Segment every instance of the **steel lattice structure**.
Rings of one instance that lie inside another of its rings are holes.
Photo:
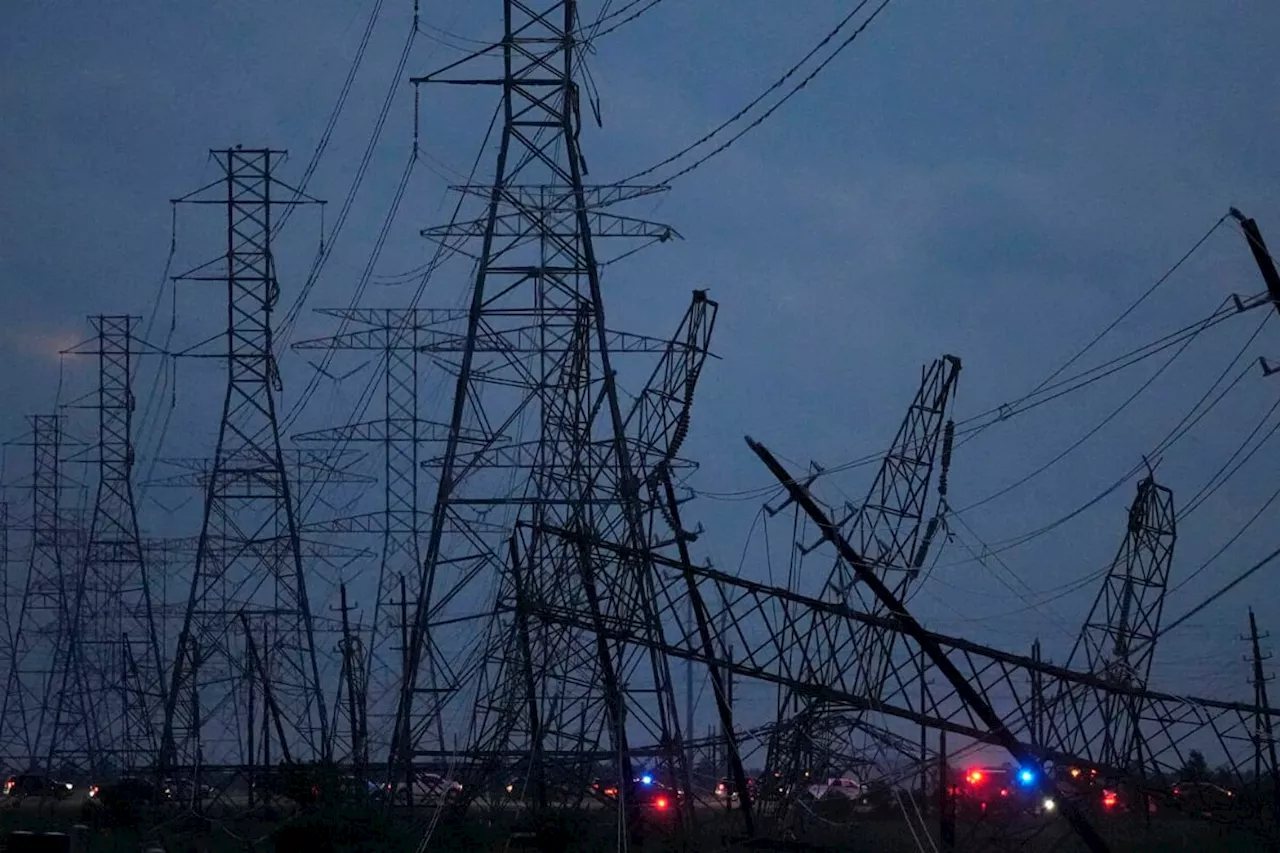
[[[434,625],[537,591],[577,590],[572,604],[600,624],[624,611],[642,620],[650,642],[659,642],[662,628],[650,603],[644,562],[580,544],[570,547],[539,532],[549,525],[564,526],[647,554],[651,549],[642,466],[635,442],[662,438],[628,427],[612,356],[618,352],[667,352],[671,342],[613,332],[606,327],[595,241],[604,236],[656,241],[673,235],[669,228],[612,213],[612,206],[655,190],[645,186],[587,187],[579,144],[577,3],[572,0],[505,1],[503,40],[482,55],[502,59],[500,74],[460,79],[439,74],[415,82],[487,83],[502,88],[503,124],[494,183],[458,189],[487,202],[484,216],[422,233],[478,260],[464,331],[425,344],[424,351],[455,354],[457,381],[444,451],[435,461],[439,482],[423,556],[424,572],[417,594],[393,752],[404,773],[415,760],[452,752],[438,737],[436,723],[451,708],[463,714],[462,684],[475,682],[482,709],[476,729],[462,734],[480,765],[514,754],[530,761],[539,800],[581,801],[586,780],[598,756],[607,755],[621,780],[632,777],[631,743],[662,744],[657,763],[670,779],[686,778],[673,690],[665,658],[633,643],[608,640],[593,631],[523,625],[520,616],[491,625],[476,647],[446,646]],[[557,783],[549,786],[540,755],[559,754]],[[443,682],[435,689],[424,684],[430,657]]]
[[[1126,535],[1065,666],[1076,666],[1116,684],[1145,689],[1152,664],[1176,538],[1176,524],[1172,491],[1148,477],[1140,481],[1129,512]],[[1118,767],[1142,766],[1139,716],[1143,710],[1140,704],[1118,698],[1104,713],[1107,734],[1102,753],[1103,764]],[[1054,710],[1059,700],[1050,700],[1047,710],[1048,723],[1052,726]],[[1074,730],[1069,721],[1064,720],[1064,737]]]
[[[850,506],[836,524],[877,574],[899,596],[905,593],[922,568],[941,523],[954,430],[947,421],[960,369],[960,360],[946,355],[923,369],[919,388],[861,506]],[[887,674],[895,637],[869,626],[845,647],[819,649],[821,637],[798,638],[790,664],[814,683],[827,683],[843,672],[865,672],[866,681],[860,688],[863,694],[874,699]],[[767,766],[786,779],[799,778],[801,768],[825,776],[845,769],[827,766],[823,756],[833,752],[813,730],[825,709],[808,695],[784,689],[779,692],[778,720],[792,723],[778,729]],[[826,573],[822,596],[874,614],[883,612],[883,605],[859,583],[856,574],[837,558]],[[937,511],[926,525],[930,493],[936,478]],[[792,559],[801,561],[816,545],[798,545]],[[783,811],[790,802],[789,796],[774,801]],[[801,582],[793,563],[792,589]]]
[[[899,602],[893,611],[874,615],[851,606],[744,579],[683,561],[657,560],[656,591],[668,640],[656,649],[672,657],[705,661],[711,667],[776,684],[828,705],[938,729],[1008,748],[1019,765],[1049,760],[1064,765],[1086,762],[1140,789],[1158,779],[1176,778],[1193,748],[1203,751],[1212,763],[1225,765],[1241,788],[1249,768],[1259,758],[1253,738],[1263,719],[1273,726],[1280,711],[1239,702],[1160,693],[922,629]],[[821,654],[847,647],[870,628],[895,636],[887,675],[877,696],[867,696],[865,666],[836,673],[830,681],[818,682],[790,664],[797,644],[804,643]],[[866,581],[875,574],[808,491],[757,445],[758,451],[844,560]],[[1110,721],[1116,706],[1139,708],[1140,764],[1108,765],[1114,739]],[[741,651],[731,662],[706,657],[696,623],[722,621],[729,626],[725,639]],[[548,600],[527,603],[529,619],[589,629],[589,616]],[[606,622],[603,629],[607,637],[649,643],[636,620],[622,618]],[[1034,694],[1046,684],[1061,686],[1051,725],[1041,733],[1041,710]],[[548,529],[546,533],[576,540],[575,531]],[[691,603],[698,619],[684,616]],[[892,595],[881,585],[887,602]]]
[[[224,175],[210,187],[221,189],[221,198],[205,200],[198,191],[179,201],[225,206],[227,242],[226,274],[189,273],[179,278],[226,282],[228,321],[226,332],[227,388],[186,609],[178,641],[163,722],[161,764],[197,767],[205,762],[253,764],[268,748],[268,729],[274,734],[283,759],[326,757],[328,722],[320,679],[296,511],[280,441],[274,398],[279,382],[273,350],[272,314],[280,293],[272,254],[273,210],[279,205],[314,201],[274,178],[273,168],[284,152],[235,148],[212,152]],[[268,695],[271,720],[255,747],[255,728],[240,711],[250,706],[255,684]]]
[[[438,312],[427,309],[327,309],[319,312],[361,327],[357,331],[294,343],[296,350],[336,349],[380,352],[382,361],[383,417],[295,435],[294,441],[331,443],[342,447],[350,443],[372,443],[382,447],[383,475],[382,512],[339,520],[341,524],[381,531],[382,541],[373,616],[364,639],[363,671],[369,682],[366,714],[374,720],[373,743],[363,742],[355,750],[359,763],[368,764],[370,750],[385,759],[403,665],[403,650],[397,649],[400,639],[400,608],[397,604],[403,578],[411,578],[417,587],[421,573],[420,543],[425,515],[419,508],[419,477],[423,445],[446,437],[449,427],[419,417],[419,364],[422,349],[432,338]],[[437,684],[433,658],[427,659],[429,683]],[[443,736],[437,728],[437,738],[443,743]]]
[[[63,417],[55,414],[30,416],[32,449],[31,504],[29,557],[22,598],[9,643],[6,687],[0,705],[0,745],[6,765],[28,769],[46,766],[56,757],[77,764],[89,764],[98,756],[96,735],[85,703],[88,697],[76,679],[81,671],[74,657],[79,619],[75,608],[82,574],[75,569],[74,554],[66,554],[69,541],[61,503],[67,485],[62,469]],[[66,716],[59,722],[56,711],[59,707]]]
[[[137,317],[122,315],[90,316],[95,338],[67,352],[98,357],[98,386],[93,404],[98,423],[97,486],[83,559],[82,583],[75,608],[79,616],[78,647],[72,654],[82,670],[78,678],[94,698],[92,719],[99,751],[92,769],[141,767],[152,762],[157,755],[165,691],[164,659],[156,628],[151,588],[134,497],[133,471],[134,459],[132,378],[141,349],[135,335]]]

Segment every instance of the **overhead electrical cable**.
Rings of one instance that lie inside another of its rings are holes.
[[[306,168],[297,186],[294,201],[304,197],[307,188],[329,144],[366,54],[371,38],[379,19],[385,0],[376,0],[369,16],[358,47],[336,101]],[[293,204],[287,204],[282,214],[276,221],[272,230],[273,236],[280,232],[297,206]]]
[[[1208,316],[1102,363],[1042,387],[1038,396],[1031,393],[957,421],[956,436],[964,441],[971,440],[973,434],[1086,388],[1117,373],[1137,365],[1175,346],[1182,344],[1240,313],[1235,307],[1220,307]],[[750,500],[776,492],[782,488],[774,482],[756,487],[721,492],[696,490],[699,496],[717,500]],[[821,477],[879,462],[886,456],[886,450],[824,468]],[[1230,299],[1222,304],[1228,306]]]
[[[653,173],[685,157],[743,118],[771,94],[781,88],[793,77],[817,54],[840,35],[871,0],[861,0],[849,14],[814,47],[763,92],[729,118],[697,140],[661,161],[620,181],[623,185]],[[725,150],[749,131],[759,126],[810,82],[863,33],[891,0],[882,0],[869,16],[808,75],[788,91],[761,115],[727,141],[684,168],[663,180],[667,183],[692,171]]]
[[[1130,405],[1156,381],[1186,350],[1199,334],[1210,326],[1206,322],[1192,334],[1186,337],[1182,344],[1164,363],[1118,406],[1099,422],[1073,443],[1036,469],[1002,488],[962,508],[954,511],[958,513],[966,512],[1005,495],[1043,473],[1080,447],[1113,420]]]
[[[306,302],[329,258],[345,225],[370,164],[384,128],[397,91],[402,81],[416,33],[412,28],[403,46],[394,74],[388,87],[379,113],[337,218],[331,231],[327,236],[298,295],[288,310],[277,332],[277,339],[281,347],[287,347],[289,338]]]
[[[1280,429],[1280,420],[1259,440],[1250,451],[1236,462],[1236,457],[1240,455],[1280,406],[1280,398],[1271,407],[1237,449],[1209,480],[1191,499],[1178,516],[1179,520],[1185,519],[1194,512],[1256,454],[1259,449]],[[1227,471],[1234,461],[1234,466]]]
[[[1213,554],[1174,586],[1167,591],[1166,595],[1176,592],[1182,588],[1206,570],[1242,536],[1280,496],[1280,489],[1277,489],[1237,531],[1234,535]]]
[[[1244,358],[1248,349],[1271,317],[1271,312],[1267,312],[1259,326],[1209,388],[1174,427],[1146,454],[1145,459],[1156,460],[1186,435],[1238,385],[1254,366],[1250,363],[1245,363],[1234,379],[1205,406],[1205,402],[1229,374]],[[995,542],[994,553],[1000,553],[1020,547],[1053,531],[1095,506],[1139,473],[1146,465],[1145,461],[1136,464],[1090,499],[1062,516],[1033,530]]]
[[[633,22],[664,1],[662,0],[633,0],[619,9],[607,15],[601,16],[586,37],[587,43],[592,43],[596,40],[604,37]],[[623,19],[614,23],[606,29],[600,30],[601,26],[613,19],[625,14],[630,10],[644,3],[641,8]]]
[[[1078,360],[1085,355],[1168,281],[1185,263],[1225,222],[1230,214],[1225,214],[1208,229],[1175,263],[1110,323],[1096,334],[1085,346],[1050,374],[1029,393],[1035,394]]]
[[[431,259],[420,278],[405,318],[405,322],[412,322],[412,309],[417,307],[433,275],[446,256],[447,247],[445,241],[439,241]],[[501,101],[495,108],[485,135],[473,161],[465,182],[468,186],[474,179],[501,112]],[[352,411],[347,423],[348,427],[363,418],[372,402],[377,386],[376,378],[371,377],[357,405]],[[368,284],[368,278],[381,250],[379,245],[371,257],[348,305],[353,308],[358,305]],[[316,370],[303,397],[290,415],[295,420],[315,391],[322,373]],[[450,226],[456,225],[466,197],[466,193],[460,193],[449,220]],[[326,369],[337,350],[331,346],[325,350],[322,367]],[[326,479],[304,492],[303,500],[328,483]],[[335,447],[345,449],[350,445],[350,441],[336,443]],[[344,319],[338,331],[339,336],[347,327],[348,323]],[[395,217],[395,207],[388,212],[388,222]]]
[[[1177,627],[1183,624],[1218,600],[1224,595],[1280,557],[1279,547],[1247,569],[1225,585],[1207,597],[1199,604],[1192,608],[1164,627],[1156,637],[1163,637]]]

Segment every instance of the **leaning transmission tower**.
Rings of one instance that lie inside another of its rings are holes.
[[[638,449],[645,441],[680,441],[652,424],[627,421],[634,404],[618,390],[616,355],[623,353],[667,354],[672,341],[612,331],[606,324],[597,248],[602,238],[652,242],[672,237],[670,228],[613,213],[619,204],[659,190],[634,185],[587,186],[579,138],[581,120],[576,75],[583,50],[574,0],[505,1],[503,39],[476,59],[494,61],[496,73],[458,77],[456,67],[414,81],[499,87],[504,115],[494,181],[456,189],[485,203],[483,216],[424,231],[425,236],[476,260],[465,329],[440,333],[422,345],[457,376],[447,436],[440,456],[426,461],[439,483],[425,542],[393,747],[397,773],[463,752],[470,766],[487,775],[507,771],[535,781],[535,798],[580,801],[587,793],[584,777],[605,763],[627,785],[642,755],[658,773],[687,790],[680,727],[667,660],[630,642],[633,635],[656,643],[662,631],[645,582],[654,540],[646,482],[665,456]],[[558,605],[582,617],[584,627],[562,628],[525,619],[521,600],[553,595]],[[607,640],[602,627],[625,616],[630,634],[621,640]],[[456,627],[468,618],[485,626],[474,643],[460,637]],[[706,347],[696,333],[691,347]]]
[[[226,272],[218,276],[203,265],[181,278],[225,282],[228,314],[225,354],[228,376],[217,445],[206,487],[203,519],[196,550],[195,563],[164,713],[161,766],[197,767],[204,763],[253,764],[258,754],[293,760],[323,757],[329,741],[296,509],[280,441],[275,399],[279,380],[274,352],[272,316],[279,294],[272,243],[276,207],[314,201],[276,179],[272,171],[285,152],[236,148],[211,152],[223,171],[215,198],[198,191],[178,201],[223,204],[226,215]],[[250,708],[255,689],[266,697],[269,717],[256,744]],[[276,736],[275,750],[269,749],[269,734]]]

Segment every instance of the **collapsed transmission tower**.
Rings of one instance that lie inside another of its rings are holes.
[[[1144,691],[1146,687],[1155,650],[1176,537],[1175,516],[1172,491],[1149,476],[1139,482],[1136,495],[1128,513],[1126,535],[1065,665],[1080,668],[1116,684]],[[1100,710],[1099,724],[1105,733],[1101,758],[1107,765],[1126,768],[1141,762],[1140,725],[1144,709],[1138,698],[1116,694]],[[1066,733],[1083,731],[1082,720],[1064,719],[1053,721]]]
[[[161,764],[198,767],[202,763],[253,763],[257,754],[252,727],[244,727],[242,712],[257,683],[266,691],[280,755],[284,760],[323,757],[328,741],[324,698],[322,693],[295,506],[280,443],[274,396],[280,384],[274,355],[272,314],[280,294],[272,251],[273,211],[279,205],[315,202],[273,176],[273,168],[284,152],[235,148],[211,152],[223,171],[222,178],[204,189],[219,188],[219,198],[205,198],[201,189],[177,201],[225,205],[227,244],[225,275],[208,274],[204,264],[179,279],[226,282],[228,318],[225,340],[228,380],[212,470],[208,479],[195,563],[164,713]],[[254,642],[262,635],[270,637],[270,648]]]
[[[54,754],[86,764],[95,753],[96,739],[86,707],[63,708],[79,725],[77,732],[56,724],[54,710],[64,695],[83,704],[88,697],[73,680],[80,668],[68,658],[78,624],[74,610],[78,586],[78,573],[71,568],[75,561],[63,556],[68,542],[62,512],[62,496],[66,487],[62,470],[63,427],[61,415],[30,416],[32,454],[30,540],[26,580],[8,651],[7,683],[0,705],[0,756],[8,766],[35,768],[47,764]]]
[[[101,759],[118,769],[142,766],[155,759],[165,692],[161,650],[152,609],[153,598],[139,530],[132,475],[134,462],[132,377],[139,348],[134,332],[137,317],[100,315],[89,318],[96,333],[93,339],[67,352],[98,357],[98,384],[92,406],[98,417],[98,478],[76,610],[79,614],[78,648],[69,651],[82,669],[79,677],[93,699],[93,717]],[[76,711],[77,701],[64,695],[57,717],[64,726]]]
[[[922,371],[920,386],[864,501],[837,520],[838,527],[895,595],[902,597],[921,570],[942,522],[954,429],[946,420],[960,369],[959,359],[944,355]],[[845,644],[831,645],[818,636],[799,638],[790,663],[814,683],[830,683],[837,673],[855,673],[861,680],[863,694],[872,699],[879,693],[890,663],[895,635],[867,626]],[[825,767],[830,748],[817,733],[825,729],[819,717],[842,708],[784,688],[779,691],[778,726],[770,751],[769,768],[785,778],[796,778],[803,769],[821,775],[839,774],[845,767]],[[883,612],[883,605],[869,593],[846,562],[837,558],[826,574],[822,597],[861,608],[874,615]],[[935,465],[938,469],[936,479],[938,510],[926,524],[930,486],[935,482]],[[793,559],[802,559],[820,543],[798,544]],[[773,799],[774,806],[785,808],[790,797]]]
[[[569,604],[598,627],[625,613],[653,643],[662,633],[646,588],[646,555],[652,551],[642,485],[659,459],[635,451],[639,426],[628,428],[612,357],[619,352],[666,352],[671,342],[611,331],[606,327],[595,241],[604,236],[656,241],[672,237],[670,228],[611,213],[611,206],[656,191],[649,186],[585,186],[575,66],[582,55],[575,0],[504,1],[504,38],[477,56],[502,59],[501,73],[460,79],[435,74],[414,81],[501,86],[504,118],[494,184],[457,188],[488,203],[485,216],[423,233],[459,252],[475,237],[477,267],[463,334],[441,335],[423,351],[455,355],[457,379],[447,438],[441,456],[426,463],[437,469],[438,485],[417,593],[392,752],[400,772],[409,773],[414,761],[451,752],[438,738],[437,720],[451,708],[445,723],[471,720],[471,704],[460,698],[466,681],[478,685],[476,728],[453,732],[473,745],[470,758],[491,769],[507,760],[541,766],[543,757],[554,754],[562,778],[580,778],[606,761],[626,787],[633,775],[632,745],[650,743],[656,772],[677,777],[685,773],[674,695],[665,657],[590,630],[527,626],[519,615],[491,624],[474,647],[435,627],[492,610],[494,602],[570,588],[582,592]],[[587,786],[560,784],[556,790],[580,801]],[[630,557],[598,548],[596,540],[622,543]],[[435,689],[423,683],[433,667],[443,678]]]

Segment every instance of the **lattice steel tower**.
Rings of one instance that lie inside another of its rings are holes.
[[[96,757],[96,734],[86,708],[87,695],[75,679],[81,668],[69,657],[78,623],[75,607],[81,574],[73,568],[74,558],[64,554],[68,541],[62,511],[62,497],[66,487],[62,467],[63,432],[61,415],[30,416],[32,454],[30,540],[26,582],[10,644],[6,687],[0,703],[0,757],[10,767],[36,768],[48,763],[55,744],[55,728],[69,744],[74,736],[79,753],[74,763],[84,765]],[[55,710],[60,704],[80,727],[75,733],[55,722]],[[61,702],[62,695],[77,703],[74,708]]]
[[[82,670],[80,676],[90,694],[101,760],[114,769],[134,768],[155,761],[165,696],[163,658],[152,610],[153,598],[139,530],[132,475],[134,462],[132,377],[141,349],[134,335],[137,317],[100,315],[89,317],[96,337],[67,352],[98,357],[98,386],[91,406],[98,414],[98,482],[83,560],[83,582],[76,610],[80,613],[77,649],[74,656]],[[70,724],[72,734],[79,728],[73,721],[79,705],[64,694],[57,716],[61,727]],[[61,742],[54,745],[55,755],[72,746]]]
[[[560,772],[580,775],[592,761],[607,760],[624,780],[630,779],[632,741],[655,744],[663,771],[682,776],[679,723],[666,659],[593,629],[624,616],[648,637],[662,632],[645,590],[646,555],[651,551],[638,459],[617,387],[613,355],[620,352],[664,353],[670,342],[612,332],[606,329],[596,244],[600,236],[666,240],[670,228],[611,213],[612,206],[655,190],[649,186],[585,186],[576,68],[583,51],[574,0],[505,1],[503,40],[478,56],[501,60],[501,72],[462,79],[434,75],[414,81],[500,86],[503,122],[494,183],[457,189],[486,201],[486,213],[475,220],[424,231],[424,235],[477,260],[464,332],[440,336],[424,350],[456,355],[457,382],[443,455],[430,461],[440,477],[426,542],[393,751],[400,769],[451,750],[437,742],[437,721],[469,723],[474,705],[461,696],[464,683],[480,685],[474,701],[528,707],[527,722],[490,741],[478,760],[524,760],[554,747]],[[476,648],[433,626],[492,610],[494,601],[520,597],[521,587],[555,591],[558,600],[584,614],[592,628],[556,629],[522,624],[510,608]],[[519,691],[500,700],[489,692],[520,684],[494,670],[522,642],[543,665]],[[430,655],[445,678],[436,690],[424,685]],[[475,744],[486,734],[461,726],[453,735]],[[621,546],[623,556],[600,546],[605,541]]]
[[[209,478],[190,591],[178,644],[163,722],[162,765],[253,762],[255,738],[242,713],[255,689],[270,691],[271,726],[279,739],[279,757],[296,760],[323,756],[329,739],[295,508],[280,442],[275,400],[279,379],[273,349],[272,315],[280,293],[272,251],[273,211],[279,205],[315,202],[273,176],[273,168],[283,157],[284,151],[238,149],[213,151],[224,177],[207,187],[221,190],[217,198],[201,198],[202,189],[177,201],[225,205],[227,245],[225,274],[205,274],[208,264],[178,278],[226,282],[228,320],[225,339],[228,380],[212,472]],[[257,642],[264,635],[270,638],[270,648]]]
[[[1138,482],[1137,492],[1128,512],[1126,535],[1068,659],[1066,667],[1082,667],[1112,683],[1136,690],[1145,690],[1153,659],[1176,540],[1176,518],[1172,491],[1149,476]],[[1121,768],[1142,760],[1141,727],[1143,708],[1137,700],[1116,694],[1100,707],[1100,719],[1063,718],[1069,703],[1050,718],[1049,725],[1056,724],[1079,738],[1099,726],[1104,730],[1103,748],[1107,763]]]
[[[366,637],[364,670],[369,679],[367,712],[374,722],[372,734],[376,742],[362,744],[362,750],[373,749],[376,757],[385,758],[397,703],[403,662],[399,646],[400,610],[398,603],[401,576],[413,579],[415,589],[421,573],[420,541],[426,516],[418,507],[421,449],[427,441],[439,440],[448,435],[448,427],[419,418],[419,351],[433,336],[426,330],[438,317],[431,309],[327,309],[320,312],[358,326],[356,331],[294,343],[295,350],[334,349],[381,352],[382,364],[383,417],[329,429],[306,432],[294,436],[295,441],[331,443],[342,447],[351,442],[381,445],[383,462],[383,499],[380,513],[339,520],[346,529],[378,531],[383,539],[373,618]]]
[[[920,386],[863,503],[850,506],[836,521],[839,529],[896,596],[902,596],[919,574],[943,522],[954,431],[947,419],[962,364],[953,356],[944,356],[922,370]],[[832,683],[837,673],[854,674],[869,701],[875,701],[888,677],[902,677],[892,667],[894,636],[891,632],[867,626],[837,645],[819,636],[799,638],[790,664],[815,683]],[[784,689],[779,691],[778,730],[770,746],[769,769],[785,777],[796,777],[803,769],[818,775],[843,772],[847,768],[826,766],[828,753],[838,753],[821,733],[833,730],[820,718],[843,709]],[[838,557],[826,572],[821,596],[874,615],[883,613],[883,605],[858,582],[852,567]],[[820,538],[808,546],[798,545],[791,559],[801,560],[822,542]],[[931,488],[936,482],[937,508],[929,519]],[[774,798],[772,804],[784,812],[791,798]]]

